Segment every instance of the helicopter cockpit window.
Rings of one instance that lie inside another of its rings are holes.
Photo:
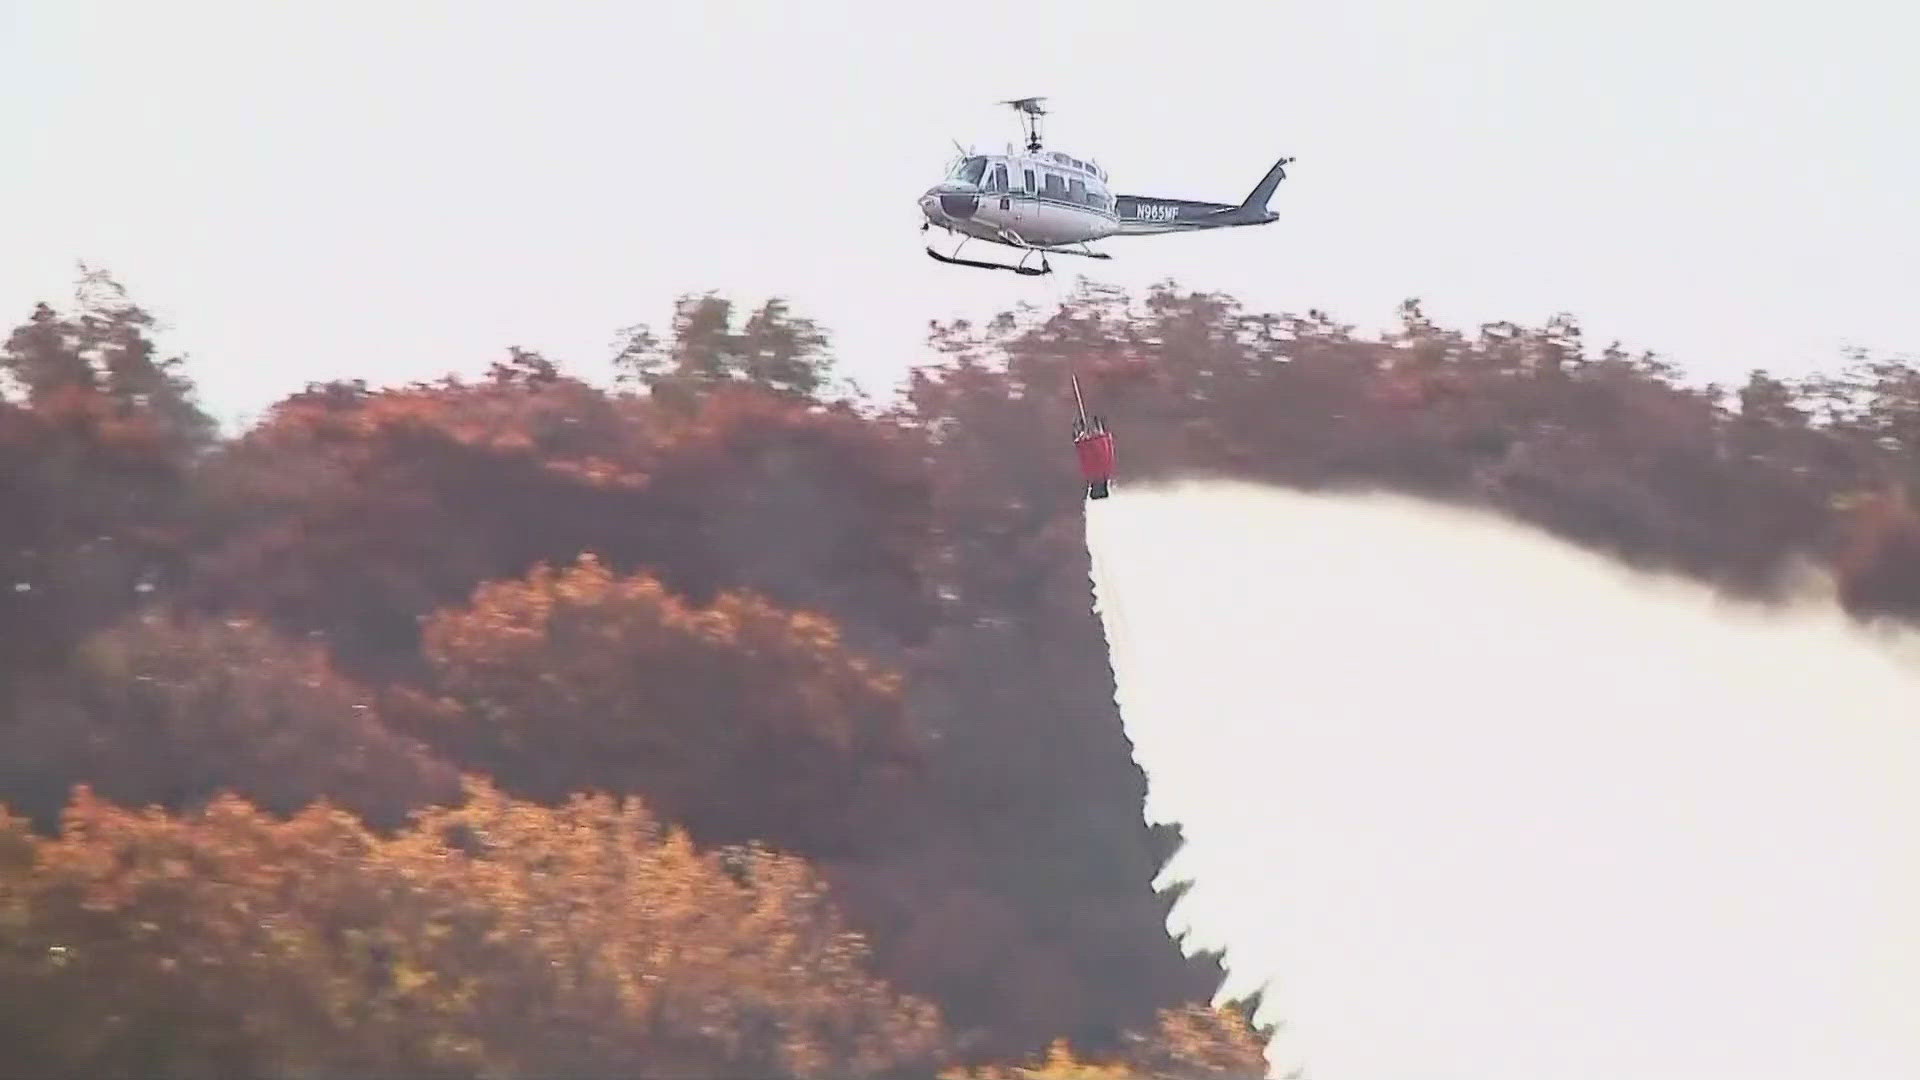
[[[973,184],[979,184],[987,168],[987,161],[985,157],[974,157],[966,159],[955,167],[953,178]]]
[[[1008,172],[1005,164],[997,164],[993,170],[989,188],[992,192],[1006,192],[1009,186],[1008,181]]]
[[[1069,200],[1075,203],[1092,205],[1092,201],[1089,197],[1084,181],[1078,178],[1069,180]]]
[[[1061,175],[1047,171],[1044,175],[1043,184],[1043,192],[1046,197],[1063,200],[1067,197]]]

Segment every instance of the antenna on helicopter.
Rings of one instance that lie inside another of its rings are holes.
[[[1029,97],[1002,101],[1001,103],[1012,107],[1022,115],[1023,128],[1027,135],[1027,151],[1038,152],[1042,146],[1039,131],[1039,117],[1046,113],[1041,104],[1045,97]]]

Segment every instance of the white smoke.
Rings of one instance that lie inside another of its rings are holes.
[[[1915,643],[1860,631],[1823,598],[1772,611],[1731,603],[1686,582],[1642,576],[1516,525],[1389,496],[1320,497],[1213,483],[1121,492],[1089,506],[1089,540],[1126,723],[1150,782],[1149,819],[1182,821],[1190,841],[1168,873],[1197,882],[1171,918],[1197,945],[1227,946],[1234,994],[1271,981],[1261,1019],[1283,1025],[1269,1060],[1318,1080],[1758,1080],[1920,1077],[1920,666],[1900,655]]]

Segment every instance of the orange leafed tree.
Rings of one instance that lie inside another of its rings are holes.
[[[1079,1056],[1066,1040],[1055,1040],[1037,1062],[1024,1065],[994,1065],[972,1068],[954,1068],[942,1073],[943,1080],[1264,1080],[1270,1070],[1264,1055],[1264,1032],[1257,1031],[1235,1005],[1213,1007],[1192,1005],[1160,1011],[1156,1027],[1149,1032],[1127,1032],[1125,1051],[1100,1060]]]
[[[189,816],[126,812],[82,792],[57,839],[34,839],[19,821],[0,822],[0,915],[10,930],[0,958],[0,1023],[10,1072],[39,1076],[371,1075],[421,1077],[671,1076],[866,1077],[912,1067],[928,1074],[946,1058],[939,1017],[929,1004],[898,995],[865,973],[863,941],[845,928],[814,873],[799,860],[752,847],[702,851],[635,801],[580,797],[552,807],[516,801],[474,782],[463,807],[427,813],[400,835],[381,839],[344,813],[317,806],[283,821],[226,797]]]
[[[751,594],[725,593],[709,607],[692,607],[647,575],[618,576],[589,555],[564,570],[541,567],[524,579],[483,585],[466,608],[443,611],[426,623],[423,646],[437,700],[429,707],[414,696],[418,731],[466,767],[483,770],[517,793],[549,801],[583,790],[643,793],[664,815],[714,842],[760,840],[813,853],[834,853],[903,824],[918,748],[902,713],[901,678],[846,650],[833,623],[820,615],[782,610]]]
[[[201,470],[201,545],[189,598],[203,610],[257,612],[291,633],[322,635],[347,671],[381,679],[408,670],[417,659],[418,619],[444,604],[459,602],[481,581],[522,573],[541,560],[568,560],[589,546],[625,560],[644,547],[645,514],[638,498],[650,459],[645,429],[594,388],[552,372],[536,355],[519,353],[483,383],[448,381],[375,393],[349,383],[312,388],[279,404],[266,420],[225,448]]]

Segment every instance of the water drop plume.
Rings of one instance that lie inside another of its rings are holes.
[[[1730,601],[1688,581],[1644,575],[1501,519],[1384,495],[1309,495],[1220,482],[1125,490],[1089,506],[1089,544],[1125,722],[1150,783],[1148,818],[1182,822],[1189,841],[1166,873],[1196,883],[1171,916],[1195,946],[1227,947],[1231,994],[1269,985],[1260,1018],[1283,1025],[1270,1053],[1277,1072],[1302,1066],[1313,1080],[1761,1080],[1920,1077],[1920,663],[1913,634],[1867,631],[1844,618],[1825,594],[1767,608]]]

